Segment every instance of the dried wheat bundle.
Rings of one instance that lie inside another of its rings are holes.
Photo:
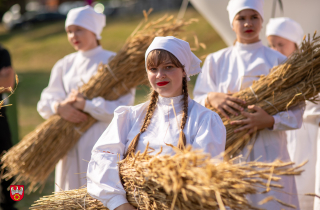
[[[189,146],[185,151],[176,150],[176,154],[172,156],[168,155],[159,156],[161,155],[150,156],[146,151],[142,154],[130,155],[124,160],[119,162],[120,168],[120,176],[127,194],[128,201],[134,206],[142,210],[167,210],[171,209],[180,210],[190,210],[219,209],[224,210],[226,205],[232,209],[261,209],[251,205],[245,195],[258,193],[260,188],[264,188],[267,193],[271,188],[278,189],[283,187],[275,182],[280,180],[280,175],[297,175],[301,173],[299,169],[302,165],[292,168],[292,162],[284,163],[278,160],[272,163],[251,162],[238,164],[232,164],[231,161],[220,162],[212,159],[201,151],[192,151]],[[101,203],[87,194],[86,188],[74,190],[56,193],[54,195],[46,196],[35,202],[30,209],[106,209]],[[272,197],[268,197],[261,202],[261,204],[272,200],[286,206],[292,206]]]
[[[315,103],[317,101],[316,97],[320,91],[320,37],[315,33],[313,37],[304,40],[299,50],[296,51],[284,64],[274,67],[269,75],[263,76],[258,80],[254,82],[252,86],[236,93],[232,96],[245,100],[247,105],[255,104],[263,108],[268,114],[273,115],[279,112],[288,110],[288,108],[295,106],[304,101],[307,100],[311,101]],[[235,155],[245,147],[250,139],[246,137],[247,131],[236,133],[233,131],[242,125],[230,125],[229,121],[245,119],[242,115],[238,116],[232,116],[230,120],[226,119],[224,116],[220,115],[227,130],[227,141],[226,146],[227,156]],[[212,110],[217,111],[213,108],[209,106]]]
[[[36,190],[45,183],[46,179],[53,170],[59,159],[63,158],[67,153],[77,142],[83,133],[97,121],[89,115],[88,121],[78,124],[68,122],[56,114],[40,125],[32,132],[27,135],[16,145],[5,154],[1,160],[3,164],[2,168],[7,168],[8,172],[2,177],[6,179],[16,176],[15,183],[20,183],[23,181],[30,184],[28,188],[29,193]],[[128,93],[130,89],[147,82],[145,70],[144,54],[146,50],[156,36],[166,36],[171,35],[175,36],[182,31],[183,27],[188,25],[195,21],[194,19],[188,21],[176,20],[171,17],[165,16],[155,21],[147,22],[147,14],[145,11],[145,21],[141,22],[138,27],[127,40],[121,50],[112,59],[107,65],[100,66],[96,75],[91,78],[88,83],[81,87],[81,91],[86,98],[91,99],[98,96],[103,97],[108,100],[115,100]]]

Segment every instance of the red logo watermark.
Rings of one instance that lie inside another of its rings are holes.
[[[24,195],[24,185],[10,185],[10,198],[11,196],[12,200],[17,201],[19,201],[23,199]]]

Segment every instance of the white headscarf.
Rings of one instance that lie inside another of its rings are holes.
[[[280,17],[278,18],[271,18],[268,23],[266,27],[266,36],[275,35],[289,40],[295,43],[299,46],[301,43],[303,39],[304,33],[302,28],[300,24],[293,20],[289,18],[285,17]]]
[[[75,25],[80,26],[94,33],[95,34],[97,39],[100,40],[101,38],[100,34],[101,34],[103,28],[106,24],[106,16],[103,14],[95,12],[93,8],[90,6],[83,6],[85,7],[81,7],[72,9],[68,12],[65,24],[65,28],[66,28],[71,25]]]
[[[169,52],[175,56],[180,62],[184,67],[184,71],[185,71],[187,76],[187,80],[190,81],[190,76],[195,75],[201,72],[200,63],[202,62],[191,50],[188,42],[182,40],[174,37],[172,36],[168,36],[166,37],[155,37],[154,39],[148,48],[145,54],[146,70],[147,68],[147,58],[149,53],[154,50],[159,49],[165,50]]]
[[[229,14],[229,19],[231,27],[232,27],[232,23],[236,15],[241,11],[247,9],[252,9],[256,11],[260,14],[260,15],[263,20],[263,13],[264,15],[263,8],[264,0],[230,0],[227,7],[227,10]]]

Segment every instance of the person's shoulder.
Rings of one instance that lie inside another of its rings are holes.
[[[105,55],[111,56],[115,56],[117,54],[115,52],[103,49],[102,48],[102,53]]]
[[[3,48],[0,44],[0,52],[1,56],[10,56],[9,51],[5,48]]]
[[[66,55],[62,58],[59,60],[57,61],[60,62],[73,62],[76,57],[77,56],[78,52],[75,52],[71,53],[67,55]]]
[[[53,68],[54,69],[59,69],[63,67],[65,65],[69,63],[73,62],[77,54],[77,52],[75,52],[70,54],[69,54],[58,60],[55,64]]]
[[[6,52],[7,54],[8,50],[5,48],[1,46],[3,45],[0,45],[0,52]]]
[[[233,47],[234,46],[229,46],[231,47],[224,48],[217,51],[209,54],[206,59],[215,60],[217,61],[218,60],[221,58],[222,58],[228,55],[232,51]]]
[[[198,120],[201,121],[205,120],[206,121],[212,119],[213,119],[219,122],[223,122],[222,121],[220,117],[216,112],[212,111],[205,107],[193,100],[194,105],[193,106],[192,111],[196,113],[197,114],[199,118]]]
[[[114,111],[115,117],[129,117],[136,118],[140,113],[145,111],[149,103],[147,102],[146,102],[133,106],[120,106]]]
[[[109,62],[110,62],[110,61],[116,54],[117,53],[108,50],[102,49],[97,56],[99,57],[97,57],[100,61],[101,62],[105,64]]]

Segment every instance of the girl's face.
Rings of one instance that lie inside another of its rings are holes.
[[[262,19],[260,15],[257,11],[250,9],[246,9],[241,11],[235,16],[235,17],[232,24],[233,28],[232,28],[235,33],[236,33],[237,39],[238,42],[246,44],[254,43],[259,41],[259,34],[262,28]]]
[[[90,50],[98,46],[95,34],[92,32],[82,27],[75,25],[71,25],[66,28],[68,39],[68,40],[75,49],[76,50],[85,51]]]
[[[163,63],[162,61],[158,66],[148,66],[147,73],[149,81],[152,87],[155,91],[159,93],[160,96],[165,97],[173,97],[178,96],[182,94],[182,81],[185,74],[183,69],[177,67],[172,63],[170,59],[166,59]],[[149,59],[149,55],[152,53],[149,53],[148,57]]]
[[[295,43],[289,40],[279,36],[271,35],[267,37],[268,43],[271,48],[279,52],[288,57],[297,49]]]

